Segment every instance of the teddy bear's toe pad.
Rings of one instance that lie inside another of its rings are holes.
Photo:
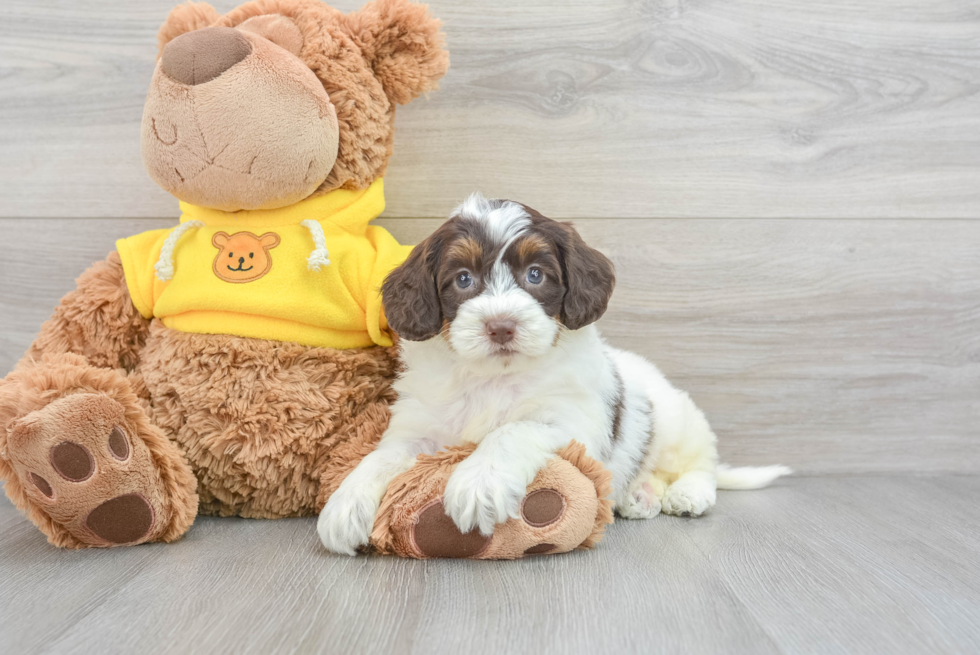
[[[153,525],[154,514],[153,509],[147,500],[138,494],[126,494],[104,502],[89,513],[84,524],[99,537],[110,543],[121,544],[136,542],[149,533]]]
[[[566,506],[565,498],[557,491],[553,489],[538,489],[528,494],[522,503],[521,512],[524,521],[534,527],[544,527],[558,521],[564,513]]]
[[[417,521],[412,529],[412,535],[415,546],[425,557],[440,558],[467,558],[476,556],[486,547],[490,540],[475,530],[465,534],[461,532],[446,513],[442,501],[438,500],[431,503],[420,511]]]
[[[103,393],[76,393],[59,399],[19,420],[14,426],[8,441],[8,455],[32,503],[76,538],[82,545],[103,546],[138,543],[152,539],[161,530],[157,520],[168,506],[157,469],[148,448],[128,424],[123,406]]]

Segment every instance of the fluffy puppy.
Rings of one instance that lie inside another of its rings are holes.
[[[404,264],[389,275],[382,289],[387,322],[400,335],[404,371],[394,385],[398,394],[389,427],[378,446],[346,478],[321,511],[317,528],[323,544],[333,552],[350,554],[367,544],[381,499],[390,480],[411,467],[417,455],[464,442],[478,443],[472,455],[458,465],[445,488],[444,506],[462,533],[476,529],[488,536],[497,524],[518,516],[526,488],[546,461],[574,438],[613,473],[614,507],[625,518],[651,518],[659,513],[698,516],[715,504],[716,488],[760,488],[790,470],[780,466],[732,469],[718,465],[716,438],[704,416],[686,393],[674,388],[654,365],[637,355],[607,346],[594,325],[605,311],[615,283],[613,264],[602,254],[586,245],[571,225],[556,222],[517,202],[487,199],[476,193],[464,202],[436,232],[416,248]]]

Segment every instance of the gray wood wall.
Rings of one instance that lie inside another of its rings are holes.
[[[553,217],[574,219],[587,238],[612,256],[619,270],[619,288],[602,326],[610,342],[645,353],[704,407],[722,439],[722,456],[735,463],[786,462],[809,474],[905,471],[980,471],[980,10],[977,0],[815,0],[805,3],[788,0],[533,0],[433,0],[432,10],[445,21],[453,65],[440,90],[399,111],[395,157],[387,174],[388,208],[383,224],[406,243],[419,241],[455,203],[472,190],[519,199]],[[155,56],[155,33],[174,0],[2,0],[0,18],[0,244],[0,374],[11,368],[71,281],[122,236],[173,223],[177,203],[149,180],[139,160],[139,120]],[[334,6],[352,11],[358,0],[336,0]],[[223,12],[237,3],[221,0],[212,3]]]

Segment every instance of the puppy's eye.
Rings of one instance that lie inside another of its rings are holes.
[[[527,271],[526,278],[528,283],[535,285],[539,284],[544,280],[544,275],[540,268],[536,267],[532,267]]]
[[[469,272],[463,271],[456,276],[456,283],[457,287],[461,289],[465,289],[469,287],[473,284],[473,280]]]

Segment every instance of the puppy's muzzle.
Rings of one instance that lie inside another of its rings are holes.
[[[494,319],[486,322],[486,326],[487,336],[494,342],[498,344],[503,345],[513,341],[516,331],[517,326],[516,321],[509,319]]]

